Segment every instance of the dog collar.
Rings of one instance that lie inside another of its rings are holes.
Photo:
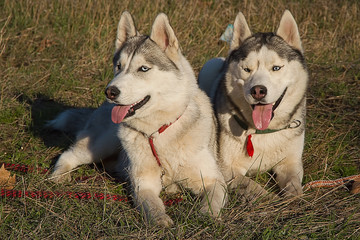
[[[295,119],[289,124],[283,128],[277,129],[270,129],[260,130],[256,129],[255,134],[265,134],[272,133],[283,130],[288,129],[293,129],[298,127],[301,125],[301,121]],[[248,130],[249,128],[247,124],[243,121],[236,115],[234,114],[233,116],[236,121],[239,125],[241,127],[245,130]]]
[[[289,124],[283,128],[279,129],[273,129],[257,130],[256,129],[255,134],[265,134],[272,133],[287,129],[292,129],[297,128],[301,125],[301,121],[296,119]],[[254,153],[254,148],[251,140],[252,136],[252,134],[249,134],[247,137],[246,148],[247,152],[250,157],[252,157]],[[234,114],[233,116],[236,121],[239,125],[240,127],[247,131],[249,128],[247,124],[243,121],[236,115]]]
[[[159,167],[161,167],[161,163],[159,158],[153,141],[154,137],[153,135],[157,133],[161,134],[163,132],[170,126],[180,118],[182,116],[179,116],[175,121],[169,124],[165,124],[159,128],[156,132],[152,133],[148,138],[149,144],[151,148],[153,155],[156,159],[157,163],[158,163]]]

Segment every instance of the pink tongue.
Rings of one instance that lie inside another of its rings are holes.
[[[111,118],[113,122],[117,124],[122,122],[122,121],[126,115],[131,106],[132,105],[125,106],[121,106],[117,105],[112,108]]]
[[[272,104],[269,104],[265,105],[255,105],[252,115],[253,121],[255,125],[255,127],[259,130],[265,130],[268,126],[270,123],[272,116]]]

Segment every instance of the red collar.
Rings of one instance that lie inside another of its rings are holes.
[[[156,159],[157,162],[160,167],[161,167],[161,163],[156,151],[153,141],[153,136],[156,132],[157,133],[161,134],[163,132],[176,121],[182,116],[179,116],[175,121],[169,124],[165,124],[162,126],[155,132],[148,137],[148,139],[153,155]]]

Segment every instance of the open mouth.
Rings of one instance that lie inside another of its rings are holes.
[[[149,101],[150,97],[148,94],[147,96],[142,99],[142,100],[137,102],[130,105],[117,105],[113,107],[111,115],[111,118],[114,123],[120,123],[127,117],[133,116],[135,114],[136,110],[140,109],[142,107]]]
[[[253,110],[252,115],[253,120],[255,127],[259,130],[263,130],[267,129],[270,123],[274,116],[274,110],[278,107],[284,96],[287,90],[287,87],[282,94],[276,102],[268,104],[260,104],[262,103],[252,105]]]

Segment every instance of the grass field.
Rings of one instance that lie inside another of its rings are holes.
[[[148,1],[92,1],[88,0],[70,1],[0,0],[0,162],[25,164],[47,168],[53,159],[71,144],[72,138],[63,134],[47,132],[43,129],[44,123],[66,108],[73,107],[97,107],[104,99],[103,90],[112,77],[112,57],[117,24],[122,11],[127,10],[133,14],[139,31],[147,34],[158,12],[165,12],[168,16],[185,54],[197,74],[206,60],[219,56],[227,56],[228,44],[218,40],[228,23],[233,23],[238,10],[243,12],[253,32],[262,31],[275,31],[284,10],[289,9],[297,20],[311,77],[307,98],[306,140],[303,159],[305,172],[304,183],[319,179],[333,179],[360,173],[360,2],[356,0],[332,0],[268,1],[262,0],[226,1],[162,1],[158,0]],[[147,225],[140,213],[129,202],[122,202],[58,198],[47,200],[33,199],[26,197],[16,199],[0,198],[0,239],[215,239],[360,239],[360,194],[352,195],[344,188],[315,190],[308,192],[299,200],[270,203],[259,201],[246,204],[240,201],[236,193],[232,193],[221,220],[214,220],[199,214],[199,199],[184,191],[182,203],[170,207],[166,210],[175,222],[174,228],[164,229]],[[28,174],[17,173],[16,190],[43,191],[78,191],[125,194],[121,185],[107,180],[78,183],[74,182],[58,185],[46,180],[46,176],[35,171]],[[91,175],[104,176],[90,166],[82,166],[72,174],[73,178]],[[259,181],[266,182],[267,176],[261,175]]]

